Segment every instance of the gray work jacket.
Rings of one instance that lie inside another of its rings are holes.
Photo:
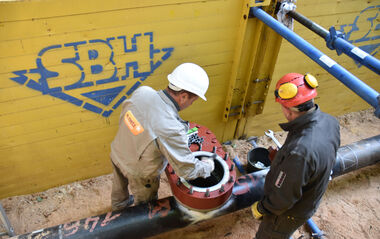
[[[340,144],[339,122],[333,117],[320,111],[316,105],[316,108],[288,123],[280,124],[283,130],[289,131],[285,143],[277,153],[272,163],[269,171],[266,177],[264,188],[264,198],[259,202],[258,207],[260,212],[278,215],[282,214],[299,218],[307,219],[314,214],[327,187],[329,179],[335,160],[337,151]]]
[[[133,93],[131,97],[122,103],[122,109],[119,121],[119,129],[111,145],[111,158],[113,162],[121,171],[125,176],[142,177],[146,178],[159,176],[166,166],[168,161],[178,175],[186,179],[193,179],[199,177],[209,177],[211,169],[210,165],[195,158],[188,147],[188,139],[187,135],[188,127],[187,122],[182,120],[178,114],[179,106],[168,94],[163,91],[158,92],[147,86],[141,86]]]

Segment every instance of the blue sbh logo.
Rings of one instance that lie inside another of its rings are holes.
[[[355,18],[352,24],[345,24],[340,26],[340,30],[338,27],[337,29],[345,34],[345,39],[362,50],[373,56],[377,55],[379,51],[380,47],[380,42],[378,41],[380,38],[380,22],[379,24],[380,16],[380,5],[368,7],[361,11]],[[356,62],[357,66],[361,67],[360,63]]]
[[[145,80],[166,60],[170,57],[174,49],[173,47],[158,49],[154,47],[153,31],[144,33],[135,34],[129,39],[125,36],[112,37],[104,39],[97,39],[86,41],[71,42],[63,44],[51,45],[40,50],[36,59],[36,68],[14,71],[15,76],[10,79],[20,84],[35,90],[39,91],[43,94],[52,96],[101,115],[107,117]],[[115,62],[115,53],[119,60]],[[49,62],[49,66],[43,63],[44,62]],[[60,75],[60,71],[66,72]]]

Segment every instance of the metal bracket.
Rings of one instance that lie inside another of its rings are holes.
[[[279,8],[279,9],[276,15],[279,22],[280,22],[289,29],[293,31],[293,25],[294,19],[288,16],[287,17],[288,12],[293,11],[295,11],[296,7],[295,2],[297,1],[293,0],[283,0],[280,5]]]
[[[345,39],[345,34],[339,31],[336,31],[335,27],[333,25],[329,30],[329,34],[327,35],[325,39],[327,47],[332,50],[336,50],[337,54],[340,55],[341,55],[343,51],[341,49],[337,49],[335,47],[334,44],[335,40],[339,37],[340,38]]]
[[[244,109],[244,107],[241,111],[240,108],[243,106],[239,105],[237,106],[231,106],[230,109],[230,114],[229,112],[228,117],[232,116],[236,116],[241,114],[242,111],[243,113]],[[236,110],[239,109],[238,112],[234,112],[232,111]]]

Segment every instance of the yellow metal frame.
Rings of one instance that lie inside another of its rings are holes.
[[[271,4],[271,0],[250,0],[249,6],[251,7],[255,7],[268,6]]]
[[[247,111],[253,111],[249,109],[252,105],[252,101],[250,101],[253,95],[260,99],[264,102],[265,98],[262,92],[257,96],[257,91],[252,93],[249,89],[258,82],[257,81],[261,82],[263,80],[251,79],[256,76],[252,74],[262,66],[271,66],[270,68],[273,72],[273,67],[275,63],[275,58],[264,62],[266,65],[262,65],[262,59],[259,58],[266,52],[270,52],[273,46],[278,53],[280,42],[278,42],[268,48],[266,43],[272,40],[267,38],[263,41],[263,31],[268,27],[263,27],[263,23],[254,18],[252,18],[242,24],[239,36],[238,45],[235,54],[230,79],[223,116],[223,120],[227,122],[231,120],[240,120],[245,115]],[[266,11],[273,13],[276,5],[277,1],[273,1],[271,5],[266,7]],[[266,34],[265,37],[276,37],[276,35],[270,35]],[[269,4],[267,0],[261,4]],[[250,1],[250,5],[254,4],[254,2]],[[249,98],[246,94],[250,94]],[[269,72],[266,69],[265,72]],[[268,84],[270,83],[268,78]]]
[[[235,52],[233,59],[233,63],[231,69],[231,73],[229,82],[228,87],[228,91],[226,96],[226,100],[223,115],[223,119],[226,123],[230,117],[230,114],[236,114],[230,111],[237,108],[241,108],[238,112],[238,118],[239,118],[243,103],[243,101],[240,101],[240,107],[239,104],[232,107],[235,86],[237,78],[243,49],[244,49],[244,40],[246,31],[246,27],[248,20],[250,7],[249,6],[250,0],[246,0],[243,4],[243,8],[242,17],[240,21],[240,25],[239,30]]]

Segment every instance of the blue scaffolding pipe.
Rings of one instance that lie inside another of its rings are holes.
[[[325,40],[328,47],[333,50],[337,50],[339,56],[342,52],[344,53],[356,61],[365,66],[376,73],[380,75],[380,61],[371,55],[350,43],[343,38],[343,35],[336,31],[334,27],[331,27],[329,31],[297,12],[295,11],[290,11],[287,15],[291,17],[320,36]]]
[[[307,221],[307,225],[309,226],[312,231],[312,237],[315,238],[319,239],[323,239],[325,238],[324,235],[323,231],[321,231],[312,219],[313,218],[309,218]]]
[[[250,7],[251,14],[263,22],[283,37],[300,50],[345,85],[369,104],[375,108],[375,115],[380,119],[380,97],[379,93],[367,85],[359,79],[338,64],[333,60],[309,43],[279,22],[272,17],[260,8],[256,7]]]
[[[347,55],[351,57],[353,59],[359,62],[376,73],[380,75],[380,61],[371,55],[362,50],[343,39],[339,37],[336,37],[334,41],[333,39],[332,46],[336,48],[339,53],[339,50],[343,52]],[[327,38],[326,41],[332,36],[332,33],[330,33]]]

